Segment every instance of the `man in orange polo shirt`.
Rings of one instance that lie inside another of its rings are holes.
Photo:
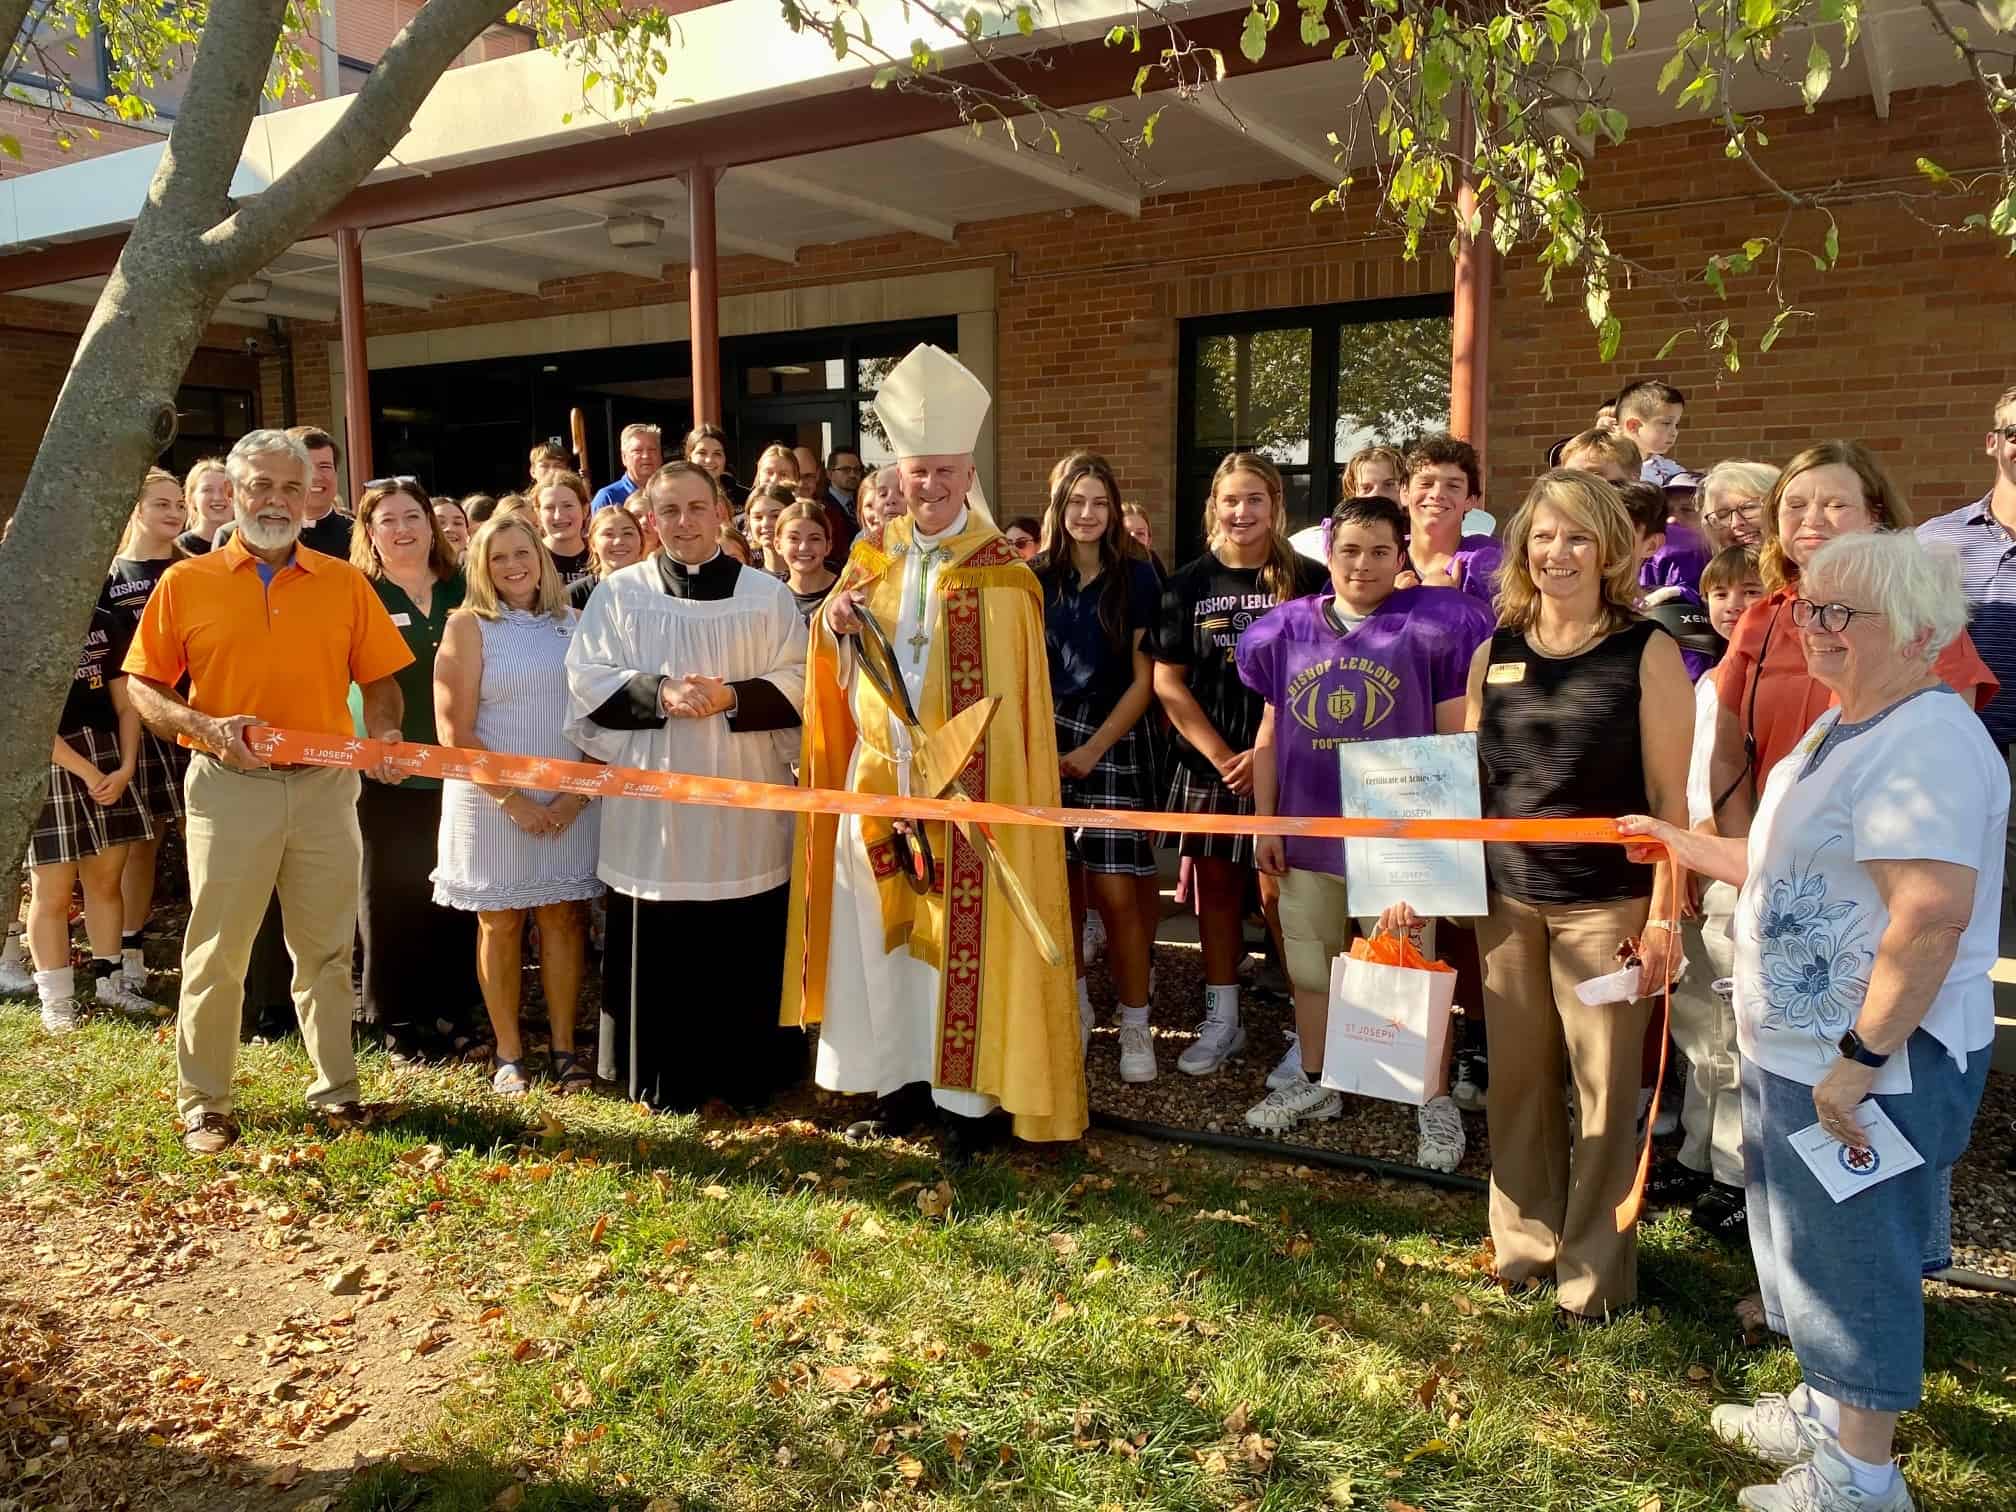
[[[217,1154],[237,1138],[232,1091],[246,966],[269,897],[280,894],[301,1034],[316,1074],[306,1101],[341,1124],[361,1120],[353,1045],[351,959],[359,886],[358,773],[349,768],[271,765],[246,742],[247,728],[263,723],[350,740],[347,688],[361,685],[366,728],[397,742],[403,701],[393,676],[412,656],[365,577],[351,565],[299,545],[312,464],[302,444],[284,431],[258,430],[243,436],[226,461],[234,487],[235,533],[221,550],[170,567],[150,599],[125,663],[131,698],[149,728],[197,749],[184,787],[191,914],[185,939],[178,1039],[178,1104],[190,1153]],[[184,674],[191,679],[186,702],[174,689]]]

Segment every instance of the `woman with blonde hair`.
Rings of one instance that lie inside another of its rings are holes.
[[[394,786],[368,777],[360,785],[357,807],[362,846],[358,922],[361,949],[360,1017],[379,1034],[395,1063],[442,1057],[472,1026],[465,1022],[478,996],[474,972],[476,933],[473,916],[435,903],[430,879],[438,857],[424,837],[439,837],[443,803],[443,781],[413,774]],[[413,483],[393,480],[368,489],[358,504],[349,558],[376,592],[413,659],[395,675],[404,699],[399,731],[406,742],[439,744],[433,692],[435,665],[449,619],[465,599],[465,581],[437,508]],[[366,736],[360,692],[353,687],[350,706],[358,735]],[[450,1025],[445,1043],[436,1021]]]
[[[186,511],[184,528],[174,544],[186,556],[204,555],[209,551],[218,531],[234,519],[234,489],[222,458],[211,457],[199,460],[189,469],[182,486]]]
[[[570,605],[577,611],[584,609],[595,588],[610,574],[643,559],[645,552],[644,537],[635,515],[627,510],[627,499],[620,508],[598,510],[591,520],[587,536],[590,571],[588,576],[572,584],[569,590]],[[639,490],[630,497],[638,497],[643,491]]]
[[[1239,678],[1234,652],[1249,623],[1277,605],[1319,591],[1327,578],[1322,568],[1298,556],[1288,542],[1282,480],[1273,464],[1255,453],[1235,452],[1224,459],[1211,480],[1205,515],[1207,552],[1172,575],[1164,586],[1152,649],[1154,691],[1176,730],[1175,768],[1166,803],[1171,812],[1253,814],[1253,750],[1265,704]],[[1178,1069],[1195,1076],[1213,1072],[1246,1044],[1240,1021],[1238,979],[1247,893],[1255,876],[1251,837],[1190,835],[1180,841],[1181,856],[1193,860],[1204,968],[1205,1018],[1197,1040],[1179,1056]],[[1276,888],[1271,878],[1261,878],[1261,898],[1271,913]]]
[[[1769,464],[1738,459],[1720,461],[1704,475],[1699,486],[1698,521],[1712,546],[1718,551],[1734,545],[1755,549],[1761,542],[1766,502],[1780,475],[1779,469]]]
[[[1836,440],[1811,446],[1790,460],[1775,482],[1760,519],[1759,567],[1766,595],[1744,612],[1717,672],[1718,713],[1709,775],[1717,833],[1733,837],[1747,834],[1757,798],[1773,769],[1836,698],[1809,670],[1800,641],[1789,621],[1789,605],[1797,597],[1803,568],[1826,542],[1841,536],[1877,530],[1909,530],[1915,522],[1907,503],[1872,455],[1858,443]],[[1943,648],[1933,666],[1934,673],[1978,710],[1996,694],[1999,684],[1964,631]]]
[[[568,1093],[592,1085],[592,1069],[576,1048],[575,1028],[586,936],[581,903],[604,891],[597,875],[598,825],[578,822],[590,800],[579,794],[484,786],[453,778],[444,784],[437,863],[432,876],[435,903],[478,914],[477,973],[498,1047],[493,1089],[509,1098],[530,1090],[519,1023],[524,915],[532,912],[540,931],[540,962],[552,1035],[552,1071],[557,1090]],[[532,521],[522,511],[496,517],[477,530],[467,554],[465,602],[450,618],[435,663],[433,694],[440,736],[446,745],[573,761],[585,759],[562,732],[568,710],[565,660],[577,617]]]
[[[1679,960],[1674,870],[1636,866],[1615,846],[1508,843],[1485,846],[1491,912],[1477,924],[1491,1055],[1486,1111],[1493,1161],[1490,1215],[1499,1278],[1508,1285],[1552,1281],[1559,1309],[1578,1319],[1601,1318],[1634,1301],[1637,1287],[1635,1225],[1618,1217],[1631,1211],[1638,1161],[1638,1097],[1644,1041],[1654,1002]],[[1631,607],[1638,593],[1635,531],[1616,487],[1591,474],[1558,468],[1541,475],[1508,527],[1499,579],[1499,628],[1471,660],[1465,726],[1477,732],[1487,819],[1586,818],[1646,812],[1683,827],[1693,698],[1676,642]],[[1625,946],[1643,962],[1635,1001],[1585,1005],[1576,986],[1612,972]],[[1404,903],[1386,911],[1381,927],[1406,931],[1424,922]]]
[[[801,481],[799,463],[793,450],[780,444],[771,444],[759,456],[749,494],[751,498],[766,486],[781,484],[795,490]]]
[[[182,784],[189,760],[187,749],[142,727],[138,743],[138,762],[130,788],[151,822],[152,836],[129,843],[121,883],[123,924],[120,973],[113,987],[136,998],[145,991],[148,979],[143,940],[152,905],[159,845],[169,826],[183,818]],[[175,545],[187,521],[182,485],[166,469],[150,468],[122,535],[100,601],[124,622],[128,634],[132,634],[159,580],[183,554]],[[154,1005],[142,999],[123,1005],[130,1011],[151,1010]]]

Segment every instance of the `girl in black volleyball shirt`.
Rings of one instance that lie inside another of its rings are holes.
[[[122,943],[120,972],[106,991],[117,1006],[131,1012],[152,1012],[156,1005],[143,997],[148,979],[142,943],[153,900],[159,844],[168,826],[183,817],[182,786],[189,755],[179,744],[141,729],[132,792],[150,821],[151,837],[129,844],[122,876]],[[173,475],[158,467],[150,468],[123,533],[100,600],[122,622],[125,634],[131,637],[155,587],[170,566],[184,555],[175,544],[186,519],[183,488]]]
[[[1319,591],[1328,578],[1321,566],[1298,557],[1288,542],[1282,481],[1274,465],[1254,453],[1228,455],[1213,476],[1206,518],[1208,551],[1172,575],[1164,588],[1155,644],[1154,690],[1177,731],[1176,762],[1167,805],[1172,812],[1253,814],[1252,759],[1264,702],[1239,679],[1235,647],[1249,624],[1277,605]],[[1184,836],[1180,854],[1193,858],[1205,978],[1206,1016],[1198,1038],[1177,1060],[1180,1071],[1208,1075],[1245,1045],[1239,1017],[1237,976],[1254,844],[1249,836]],[[1260,878],[1263,898],[1271,907],[1271,878]]]

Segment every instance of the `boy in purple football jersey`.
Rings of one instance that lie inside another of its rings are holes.
[[[1475,597],[1422,586],[1396,590],[1408,520],[1396,504],[1376,496],[1344,500],[1331,519],[1328,590],[1279,606],[1254,623],[1238,643],[1237,660],[1241,680],[1267,702],[1252,761],[1257,813],[1291,816],[1337,816],[1342,811],[1341,780],[1336,748],[1344,741],[1414,737],[1462,731],[1469,662],[1496,624],[1490,610]],[[1279,1133],[1309,1119],[1335,1118],[1342,1110],[1341,1094],[1320,1085],[1332,960],[1349,946],[1352,914],[1347,901],[1343,841],[1274,836],[1257,841],[1256,866],[1281,879],[1281,921],[1295,1004],[1298,1042],[1268,1080],[1271,1091],[1246,1117],[1250,1125]],[[1453,1170],[1465,1149],[1461,1119],[1445,1095],[1420,1109],[1420,1165]]]

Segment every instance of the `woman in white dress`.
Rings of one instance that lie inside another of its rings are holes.
[[[510,1097],[530,1090],[519,1023],[524,915],[531,910],[539,929],[540,961],[552,1034],[553,1076],[558,1091],[571,1092],[592,1085],[592,1068],[575,1046],[575,1020],[584,961],[585,923],[580,903],[604,891],[597,877],[598,825],[577,822],[590,800],[582,795],[485,787],[452,779],[445,784],[433,897],[439,905],[478,912],[478,976],[498,1047],[493,1089]],[[444,745],[579,761],[583,755],[561,732],[567,713],[566,657],[576,618],[550,555],[523,514],[506,514],[482,524],[465,554],[466,598],[447,624],[434,669],[437,724]]]

